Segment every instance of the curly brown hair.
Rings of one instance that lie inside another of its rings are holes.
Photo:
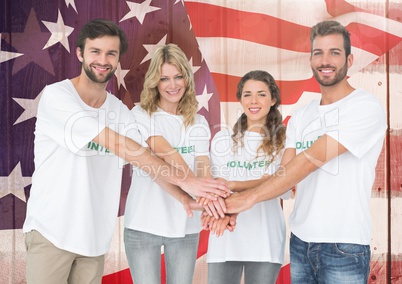
[[[270,158],[269,162],[272,162],[285,146],[286,133],[286,129],[282,121],[282,116],[278,108],[281,102],[280,97],[280,90],[275,80],[268,72],[259,70],[249,72],[242,77],[237,86],[237,91],[236,95],[239,101],[240,101],[245,83],[250,80],[261,81],[267,85],[271,94],[271,99],[276,102],[271,107],[267,116],[265,124],[262,129],[263,141],[259,148],[257,150],[257,158],[260,152]],[[234,143],[234,150],[238,147],[244,146],[244,133],[248,128],[247,121],[247,117],[245,113],[243,113],[234,126],[234,132],[232,136]]]

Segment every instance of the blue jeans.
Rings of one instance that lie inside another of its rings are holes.
[[[311,283],[340,284],[366,284],[368,279],[370,268],[370,245],[363,245],[343,243],[308,243],[301,240],[293,234],[291,234],[290,243],[290,267],[292,284],[307,284]]]
[[[166,284],[187,284],[192,283],[197,254],[199,238],[199,234],[189,234],[181,238],[168,238],[125,228],[124,231],[124,240],[126,253],[129,266],[134,284],[161,284],[161,246],[164,245],[164,255],[166,267]]]
[[[235,261],[226,261],[228,262],[212,263],[208,263],[208,284],[240,284],[243,271],[244,266],[244,284],[275,284],[280,270],[282,265],[278,263],[263,262]]]

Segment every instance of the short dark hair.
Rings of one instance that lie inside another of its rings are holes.
[[[119,56],[123,55],[126,51],[128,47],[128,42],[125,34],[123,30],[119,28],[117,24],[112,21],[105,19],[94,19],[83,26],[79,34],[76,45],[78,47],[83,51],[85,46],[86,39],[94,39],[102,37],[106,35],[111,36],[118,36],[120,40],[120,49]]]
[[[312,27],[310,35],[311,48],[313,47],[313,43],[314,39],[318,36],[324,36],[334,34],[340,34],[343,36],[344,42],[344,46],[346,57],[348,57],[351,53],[351,47],[350,34],[345,27],[338,22],[336,21],[330,20],[326,20],[328,21],[323,21],[318,23],[314,26]]]

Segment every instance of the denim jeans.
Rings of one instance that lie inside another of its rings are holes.
[[[161,246],[164,245],[164,256],[166,268],[166,284],[191,284],[193,280],[193,276],[194,272],[199,240],[199,234],[189,234],[181,238],[168,238],[125,228],[124,231],[124,240],[126,253],[129,266],[134,284],[161,284]]]
[[[290,267],[292,284],[305,284],[314,283],[337,284],[363,284],[367,283],[370,269],[370,245],[363,245],[344,243],[308,243],[301,240],[293,234],[291,234],[290,243]]]
[[[208,263],[208,284],[240,284],[243,271],[244,266],[244,284],[275,284],[280,270],[282,265],[278,263],[263,262],[235,261],[226,261],[228,262],[212,263]]]

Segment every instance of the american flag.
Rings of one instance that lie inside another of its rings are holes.
[[[311,26],[321,20],[334,19],[345,25],[351,33],[355,62],[349,73],[350,79],[374,93],[385,103],[387,94],[385,79],[386,74],[395,75],[401,72],[402,58],[402,4],[386,0],[369,1],[309,0],[305,1],[249,0],[212,0],[194,1],[172,0],[91,1],[61,0],[2,0],[0,8],[0,108],[0,268],[0,283],[25,283],[25,252],[22,230],[33,170],[33,146],[36,109],[43,89],[46,85],[79,75],[81,65],[75,56],[75,41],[81,27],[92,18],[106,18],[115,21],[125,32],[129,41],[129,50],[122,58],[115,75],[108,85],[108,90],[117,96],[130,108],[137,103],[151,55],[156,46],[172,42],[178,44],[186,54],[195,74],[199,112],[207,118],[213,135],[223,123],[232,125],[240,113],[239,105],[235,96],[235,88],[240,77],[248,71],[256,69],[267,70],[277,79],[282,92],[282,111],[285,119],[289,118],[295,108],[318,96],[319,89],[309,68],[309,33]],[[132,283],[128,269],[121,232],[123,225],[125,199],[130,185],[129,168],[125,168],[122,186],[122,195],[118,222],[110,251],[106,257],[104,283]],[[375,276],[383,284],[386,278],[385,259],[387,235],[374,233],[373,245],[376,249],[372,259]],[[208,232],[202,231],[194,283],[206,283],[206,267],[204,259],[207,248]],[[290,283],[288,263],[285,263],[277,283]],[[378,207],[386,206],[386,200],[377,193]],[[401,125],[401,119],[395,113],[391,113],[396,125]],[[382,186],[386,183],[381,176],[376,185]],[[383,232],[383,226],[377,225],[376,231]],[[380,169],[384,171],[385,162],[381,162]],[[285,215],[292,209],[285,207]]]

